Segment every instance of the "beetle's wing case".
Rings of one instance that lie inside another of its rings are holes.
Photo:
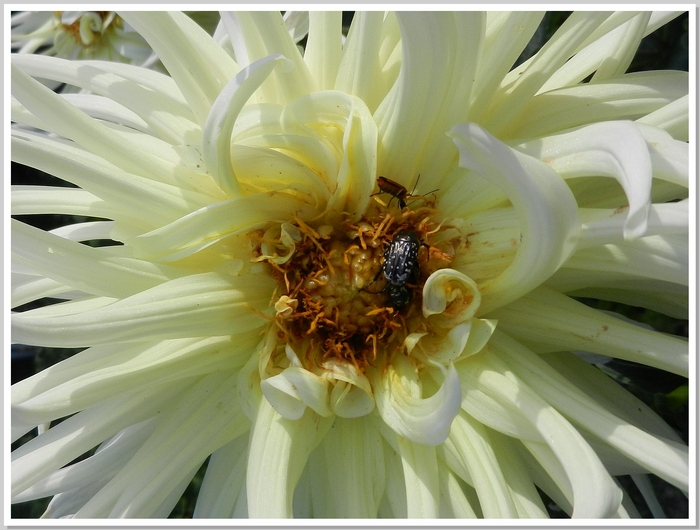
[[[383,269],[384,275],[388,282],[395,285],[401,285],[409,281],[414,282],[417,280],[418,266],[418,253],[420,246],[420,240],[415,232],[411,230],[403,230],[396,234],[386,250],[384,256],[384,262]]]

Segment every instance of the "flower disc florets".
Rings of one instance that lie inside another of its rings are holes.
[[[352,363],[359,372],[364,372],[368,365],[381,365],[400,350],[408,333],[426,325],[421,312],[422,288],[429,275],[436,270],[450,266],[455,249],[449,242],[434,243],[441,228],[435,217],[437,213],[432,204],[414,209],[389,209],[380,204],[372,207],[358,222],[350,222],[347,215],[327,214],[313,220],[305,221],[297,217],[293,223],[278,225],[251,234],[258,260],[269,262],[271,273],[280,283],[275,295],[276,323],[285,342],[296,351],[307,369],[317,368],[329,359]],[[405,256],[406,261],[415,260],[416,275],[409,281],[401,282],[401,287],[410,293],[410,302],[400,308],[393,303],[391,295],[392,283],[387,280],[385,256],[396,235],[407,231],[414,233],[420,243],[414,256]]]

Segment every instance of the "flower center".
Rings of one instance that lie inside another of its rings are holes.
[[[123,20],[113,12],[109,11],[97,11],[93,12],[87,12],[77,17],[73,21],[59,21],[64,32],[75,40],[76,44],[88,48],[98,46],[101,40],[107,32],[112,31],[113,32],[123,27]],[[60,20],[62,16],[62,12],[57,12],[57,15]]]
[[[423,283],[433,271],[450,266],[452,255],[435,246],[433,240],[441,228],[434,218],[437,213],[432,204],[415,209],[389,209],[379,203],[357,222],[350,222],[346,217],[333,220],[330,214],[314,221],[295,218],[293,223],[278,225],[249,234],[254,243],[256,259],[270,263],[272,275],[280,282],[275,304],[277,325],[285,342],[291,346],[307,369],[312,371],[330,359],[351,363],[362,373],[370,365],[382,365],[401,349],[407,335],[421,326],[426,327],[421,310]]]

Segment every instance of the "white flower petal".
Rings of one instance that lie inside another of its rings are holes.
[[[609,244],[596,248],[584,248],[574,254],[564,266],[576,269],[595,271],[603,277],[612,273],[628,278],[646,278],[652,280],[658,280],[683,286],[688,286],[690,275],[688,259],[689,251],[689,240],[687,232],[658,236],[649,236],[616,244]]]
[[[77,511],[93,496],[95,491],[105,485],[109,481],[109,476],[95,481],[89,485],[81,488],[71,489],[64,490],[52,497],[45,511],[41,516],[42,519],[73,519]]]
[[[322,416],[331,416],[332,412],[329,406],[329,385],[327,381],[303,368],[290,366],[279,374],[265,379],[261,381],[261,388],[264,396],[276,411],[289,420],[296,420],[301,418],[307,406]]]
[[[12,284],[11,307],[14,308],[45,297],[50,297],[60,299],[71,298],[71,294],[77,294],[70,287],[66,286],[60,282],[32,274],[16,272],[12,274]],[[22,267],[18,263],[16,269]]]
[[[329,189],[333,192],[326,209],[351,212],[356,218],[363,213],[369,203],[371,193],[375,186],[378,136],[376,125],[364,102],[358,98],[336,91],[324,91],[310,94],[289,105],[283,115],[283,125],[286,130],[308,134],[312,132],[320,132],[319,128],[334,127],[342,132],[342,140],[334,145],[337,162],[337,174],[326,175]],[[319,142],[328,143],[329,139],[319,133],[318,138]]]
[[[182,484],[182,491],[207,456],[227,442],[244,434],[250,426],[238,403],[235,390],[236,373],[230,371],[211,373],[197,381],[188,392],[179,397],[177,404],[161,414],[159,423],[154,432],[122,470],[77,513],[76,517],[148,517],[160,510],[163,503],[170,500],[172,509],[179,496],[172,497],[172,491],[178,491],[175,485]],[[163,451],[164,444],[172,444],[178,451]],[[128,487],[136,483],[140,487]]]
[[[489,429],[488,432],[491,445],[495,453],[508,485],[519,518],[547,518],[549,515],[544,505],[542,497],[536,486],[528,466],[521,456],[522,447],[519,441],[495,431]]]
[[[54,214],[73,215],[80,215],[88,217],[97,217],[110,218],[115,212],[103,201],[90,192],[76,188],[62,188],[47,186],[12,186],[10,196],[12,215]]]
[[[446,328],[454,323],[467,321],[471,319],[478,309],[481,299],[481,294],[475,282],[465,275],[452,269],[442,269],[435,272],[426,280],[423,290],[423,315],[427,318],[434,315],[440,315],[444,318],[434,319]]]
[[[597,271],[569,268],[561,270],[544,284],[557,291],[565,293],[571,296],[581,296],[614,301],[635,307],[643,307],[679,319],[684,319],[688,318],[689,298],[689,292],[687,286],[651,279],[642,279],[618,273],[603,274]]]
[[[444,336],[432,337],[428,335],[424,338],[419,336],[415,339],[420,341],[420,349],[412,353],[423,362],[434,366],[445,365],[450,362],[465,358],[479,352],[487,343],[496,326],[497,322],[473,318],[468,321],[454,326]],[[412,351],[406,343],[412,336],[408,336],[405,342],[408,351]],[[416,335],[425,335],[423,334],[412,334]]]
[[[310,454],[332,425],[332,419],[323,418],[309,410],[298,420],[290,421],[279,415],[266,400],[261,399],[251,432],[247,472],[246,476],[247,484],[248,509],[250,518],[277,518],[292,517],[292,500],[293,492]]]
[[[403,467],[406,490],[407,518],[437,518],[439,514],[439,490],[438,467],[435,447],[411,441],[400,436],[396,436]]]
[[[481,59],[478,64],[474,84],[473,98],[469,106],[467,121],[479,122],[488,104],[499,84],[523,52],[538,28],[544,16],[545,12],[499,11],[488,11],[486,15],[486,28],[481,55]]]
[[[106,72],[111,72],[127,79],[143,87],[156,91],[169,100],[172,108],[180,109],[175,113],[194,122],[194,116],[190,107],[183,95],[174,79],[170,76],[150,68],[144,68],[129,64],[111,61],[96,61],[84,60],[82,64],[98,67]]]
[[[605,20],[614,14],[610,12],[582,12],[574,11],[557,30],[544,46],[529,60],[518,67],[511,70],[503,79],[502,83],[494,93],[480,123],[499,138],[507,138],[520,123],[528,120],[524,111],[525,106],[554,72],[574,55],[577,50]]]
[[[516,410],[514,410],[493,397],[489,389],[498,388],[503,385],[511,385],[512,381],[504,381],[504,376],[482,366],[477,360],[482,356],[473,356],[463,362],[457,363],[457,371],[462,388],[463,399],[461,405],[462,409],[485,425],[499,432],[519,440],[528,440],[535,441],[540,439],[540,435],[531,423]],[[488,353],[488,345],[484,352]]]
[[[291,62],[279,55],[270,55],[259,60],[244,68],[230,80],[218,95],[212,105],[203,128],[202,153],[207,168],[216,179],[220,187],[231,196],[241,196],[241,191],[233,167],[230,153],[231,147],[231,137],[235,121],[243,107],[257,89],[278,66],[287,69],[291,66]]]
[[[334,414],[344,418],[353,418],[363,416],[374,410],[375,402],[371,385],[367,377],[361,373],[351,364],[338,362],[333,359],[329,359],[321,365],[326,372],[324,376],[334,383],[330,396],[330,407]]]
[[[347,518],[375,518],[385,487],[385,469],[383,443],[380,435],[369,418],[358,418],[353,420],[337,419],[321,446],[323,454],[318,456],[323,459],[323,465],[319,466],[327,476],[325,482],[332,486],[327,489],[327,501],[334,517]],[[322,515],[313,514],[316,518]]]
[[[521,235],[522,241],[515,258],[508,269],[500,276],[480,288],[482,295],[481,313],[516,299],[547,279],[572,253],[578,238],[580,227],[575,200],[568,187],[556,173],[539,161],[511,149],[474,124],[463,123],[453,128],[450,133],[460,151],[460,165],[490,180],[508,196],[522,221]]]
[[[660,26],[675,18],[678,14],[651,12],[636,13],[632,11],[624,11],[615,13],[591,34],[598,38],[580,51],[553,74],[541,89],[541,93],[565,86],[578,84],[595,71],[593,82],[599,81],[604,78],[617,74],[624,74],[634,54],[637,50],[641,38],[652,32]],[[608,33],[602,34],[618,24],[622,24]]]
[[[213,41],[197,23],[183,13],[173,12],[141,11],[119,12],[119,15],[147,40],[185,97],[199,124],[204,124],[206,118],[214,101],[226,82],[238,72],[239,68],[225,51]]]
[[[232,370],[244,363],[257,341],[256,337],[248,332],[232,336],[164,341],[159,343],[135,343],[129,347],[111,344],[89,348],[12,386],[12,401],[15,413],[21,414],[25,421],[37,424],[69,415],[111,399],[152,387],[154,379],[160,383],[182,380],[219,370]]]
[[[384,18],[391,18],[395,20],[393,14],[387,14],[377,11],[359,11],[355,13],[343,47],[340,62],[333,66],[338,70],[331,87],[362,99],[373,113],[389,89],[380,61],[382,46],[386,46],[388,38],[382,35],[386,23]],[[398,37],[398,27],[395,33]],[[395,45],[398,38],[394,42]]]
[[[272,11],[236,12],[222,12],[222,20],[229,34],[235,55],[243,68],[258,60],[271,55],[281,55],[292,62],[293,68],[282,71],[278,70],[260,88],[266,102],[287,103],[313,91],[314,83],[295,43],[289,33],[280,13]]]
[[[558,88],[579,84],[589,75],[594,74],[592,80],[597,81],[625,73],[642,37],[644,36],[651,13],[615,12],[602,24],[592,32],[592,36],[595,40],[583,48],[551,75],[540,91],[542,93]]]
[[[373,411],[375,407],[375,402],[373,396],[358,386],[340,381],[338,381],[333,386],[330,397],[330,404],[332,412],[340,417],[347,418],[354,418],[366,415]]]
[[[571,424],[529,387],[520,380],[513,376],[508,378],[502,377],[498,386],[481,387],[488,394],[502,405],[510,409],[517,409],[522,421],[531,422],[532,426],[538,431],[541,441],[549,447],[562,467],[573,492],[574,506],[573,517],[599,518],[608,517],[615,513],[622,498],[622,493],[607,472],[595,453]],[[481,355],[466,363],[472,362],[487,370],[492,370],[499,373],[509,373],[507,366],[491,355]],[[523,440],[524,444],[528,447],[539,443]],[[483,385],[487,381],[479,379],[479,384]]]
[[[101,445],[93,455],[77,463],[59,469],[13,498],[13,502],[23,502],[59,494],[63,491],[85,488],[92,493],[101,486],[96,487],[94,481],[97,476],[103,485],[117,473],[128,461],[136,450],[153,431],[155,423],[148,420],[138,424],[131,425]],[[79,493],[75,492],[70,496],[75,495],[80,498],[80,502],[74,506],[80,507],[86,500]]]
[[[235,400],[235,393],[230,392],[228,383],[235,382],[236,373],[212,373],[201,379],[178,398],[177,405],[160,414],[159,423],[154,432],[138,451],[110,482],[100,490],[76,513],[76,517],[94,518],[99,517],[162,517],[170,512],[207,455],[231,439],[241,435],[249,428],[249,424]],[[171,443],[180,450],[176,452],[162,450]]]
[[[157,180],[168,181],[173,169],[171,163],[138,144],[125,138],[105,125],[91,118],[71,105],[61,97],[33,79],[16,67],[12,65],[12,93],[24,106],[45,124],[50,124],[51,131],[71,139],[93,153],[113,163],[122,169],[137,175],[148,176]]]
[[[191,336],[209,336],[226,335],[239,330],[250,330],[262,325],[266,322],[250,308],[258,306],[259,310],[266,310],[270,294],[274,287],[271,279],[262,276],[253,283],[248,277],[228,277],[215,273],[204,273],[166,282],[137,294],[111,303],[109,299],[100,308],[86,314],[77,309],[81,306],[76,302],[69,302],[25,312],[13,314],[13,341],[20,343],[58,347],[77,347],[119,341],[155,340]],[[53,314],[57,309],[66,309],[63,315]],[[70,308],[75,308],[77,312],[71,312]]]
[[[99,99],[103,114],[112,105],[119,103],[140,117],[150,127],[149,132],[170,143],[184,143],[185,137],[192,141],[192,135],[199,135],[199,127],[190,119],[184,118],[182,106],[172,101],[163,94],[137,84],[114,73],[107,72],[96,66],[58,58],[38,55],[16,55],[12,63],[29,75],[70,84],[106,97]],[[91,102],[95,96],[72,94],[65,96],[68,101],[73,102],[84,100]],[[130,124],[121,120],[109,120],[115,123]],[[115,83],[120,85],[119,91],[112,90]]]
[[[444,465],[438,465],[439,476],[440,506],[440,518],[476,519],[477,515],[465,495],[460,484],[454,474],[447,469]]]
[[[323,162],[331,162],[322,156],[307,165],[309,155],[313,157],[317,151],[323,151],[325,146],[317,144],[314,139],[297,135],[274,135],[265,133],[259,137],[242,140],[249,144],[259,143],[260,145],[253,146],[234,144],[231,153],[231,165],[236,168],[236,178],[243,188],[273,192],[285,192],[301,199],[316,208],[321,209],[329,202],[331,195],[326,179],[322,179],[315,171],[319,168],[323,168],[319,173],[324,176],[336,175],[338,171],[332,172],[323,171],[329,167],[338,168],[335,159],[328,166]],[[285,111],[289,110],[293,105],[285,106]],[[277,151],[283,149],[284,153]],[[297,101],[302,104],[302,100]]]
[[[16,495],[70,462],[128,426],[139,422],[152,416],[189,385],[180,383],[153,387],[144,391],[85,410],[67,419],[12,452],[12,496]],[[34,426],[20,423],[24,420],[21,415],[12,413],[14,440]]]
[[[377,409],[382,419],[401,436],[418,443],[433,445],[441,444],[448,435],[452,420],[459,411],[461,399],[460,385],[455,369],[451,364],[447,369],[441,386],[435,394],[427,398],[421,396],[415,382],[410,380],[416,377],[412,372],[412,364],[398,359],[387,368],[386,374],[374,374],[374,386]]]
[[[649,211],[652,176],[652,163],[646,143],[638,127],[631,122],[620,122],[595,123],[574,131],[540,139],[518,145],[519,150],[546,162],[550,166],[564,179],[585,176],[608,176],[616,179],[625,191],[629,204],[627,220],[624,229],[625,238],[641,237],[646,231],[646,223]]]
[[[496,310],[490,316],[499,320],[499,329],[528,344],[536,346],[538,351],[582,350],[632,361],[687,376],[688,364],[688,345],[686,341],[672,336],[664,335],[638,327],[600,312],[544,287],[540,287],[507,307]]]
[[[581,209],[582,233],[577,249],[600,247],[607,243],[620,243],[624,242],[623,233],[623,226],[626,221],[626,209]],[[687,235],[689,219],[689,201],[684,200],[679,202],[669,203],[651,204],[647,224],[647,233],[651,235]]]
[[[599,403],[604,409],[631,424],[653,435],[677,442],[683,442],[677,432],[671,427],[647,405],[599,369],[581,359],[573,353],[559,352],[550,354],[543,354],[539,356],[541,358],[565,377],[567,382],[577,386],[587,396]]]
[[[450,145],[441,134],[465,117],[468,106],[464,103],[469,97],[477,62],[469,51],[478,45],[483,31],[484,13],[469,12],[453,13],[446,12],[420,13],[400,12],[396,14],[401,32],[402,62],[398,79],[375,113],[379,134],[383,139],[379,162],[378,173],[399,181],[413,182],[414,177],[422,173],[432,173],[434,152],[440,144]]]
[[[305,47],[304,58],[312,77],[315,81],[317,90],[326,90],[335,88],[336,79],[343,54],[343,48],[341,27],[342,23],[342,12],[310,11],[308,15],[308,39]],[[355,70],[356,77],[365,76],[369,66],[363,62],[362,68]],[[357,93],[347,90],[348,93],[358,95]],[[361,16],[362,12],[357,12],[355,16]]]
[[[231,518],[238,499],[245,491],[245,473],[248,457],[248,435],[242,435],[212,453],[207,468],[197,499],[193,516],[195,518]]]
[[[531,138],[553,134],[575,127],[587,124],[612,120],[637,119],[662,108],[688,95],[688,78],[686,72],[666,70],[662,71],[635,72],[597,83],[585,83],[538,94],[527,102],[523,114],[528,119],[517,121],[517,126],[510,131],[509,138]]]
[[[271,192],[241,197],[217,202],[194,211],[178,219],[155,230],[137,236],[131,243],[138,255],[145,258],[158,258],[169,261],[175,261],[196,253],[226,238],[242,232],[248,232],[272,219],[288,219],[304,205],[303,201],[287,194]]]
[[[110,235],[115,223],[112,221],[91,221],[61,226],[48,232],[62,238],[72,241],[83,242],[93,240],[107,240],[111,239]]]
[[[690,113],[689,104],[689,96],[685,95],[661,107],[638,119],[636,123],[650,125],[668,133],[674,138],[681,141],[687,142],[689,138],[689,117]]]
[[[689,145],[686,141],[675,139],[669,133],[641,122],[643,120],[637,120],[636,125],[646,141],[651,159],[654,178],[664,180],[688,188],[689,184]]]
[[[472,485],[476,490],[484,518],[512,518],[517,517],[517,511],[502,470],[491,446],[488,434],[485,427],[462,412],[453,421],[450,435],[444,445],[444,450],[453,454],[461,466],[465,466]]]
[[[536,356],[501,332],[494,335],[491,342],[495,349],[517,376],[533,388],[537,388],[540,395],[554,405],[573,422],[579,424],[655,474],[674,485],[685,490],[688,488],[688,459],[687,450],[680,443],[657,438],[610,414],[608,410],[594,402]]]
[[[536,484],[562,511],[571,517],[573,513],[575,500],[572,485],[562,462],[550,446],[544,443],[526,440],[522,442],[523,448],[523,458],[527,463]],[[616,510],[612,507],[606,517],[610,518]]]
[[[80,187],[106,202],[95,214],[139,227],[144,231],[158,227],[164,222],[172,221],[188,212],[211,202],[211,195],[202,193],[206,187],[214,188],[213,183],[209,186],[202,182],[198,191],[193,191],[184,183],[180,186],[160,182],[125,172],[107,161],[73,145],[63,143],[45,135],[14,129],[12,133],[12,151],[13,161],[48,172]],[[53,189],[57,199],[69,191],[80,194],[81,190],[43,187],[38,189]]]
[[[404,475],[403,464],[403,460],[400,456],[395,433],[390,432],[388,436],[382,431],[384,439],[391,442],[391,446],[385,444],[386,492],[379,509],[378,515],[382,517],[400,518],[404,519],[408,517],[406,482]],[[380,420],[380,431],[383,424]]]
[[[151,262],[112,255],[107,248],[95,248],[73,242],[12,219],[13,238],[12,249],[16,261],[28,264],[37,272],[90,294],[113,297],[126,296],[151,288],[167,280],[169,275],[175,272],[167,267],[155,265]]]

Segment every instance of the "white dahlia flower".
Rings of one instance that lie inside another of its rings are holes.
[[[142,64],[150,64],[157,59],[147,42],[113,11],[21,11],[11,15],[11,36],[12,50],[18,53],[38,53],[70,59],[95,59]]]
[[[679,14],[648,12],[573,12],[534,57],[513,67],[544,15],[530,12],[357,12],[344,39],[340,12],[311,12],[303,53],[278,12],[223,13],[216,39],[181,12],[124,12],[117,15],[152,47],[169,75],[123,63],[16,53],[12,58],[12,160],[65,180],[71,187],[19,185],[12,189],[12,215],[60,214],[93,218],[47,231],[12,220],[12,343],[83,350],[11,387],[12,440],[38,429],[36,436],[12,452],[12,501],[53,497],[45,517],[106,518],[166,518],[197,471],[207,464],[193,516],[212,518],[248,517],[547,518],[544,496],[572,517],[597,518],[638,516],[616,477],[653,474],[682,490],[689,489],[688,447],[652,410],[575,352],[583,351],[688,376],[688,342],[588,307],[570,295],[619,301],[677,317],[687,316],[689,268],[688,74],[677,71],[626,72],[641,39]],[[73,85],[86,93],[57,95],[36,79]]]

